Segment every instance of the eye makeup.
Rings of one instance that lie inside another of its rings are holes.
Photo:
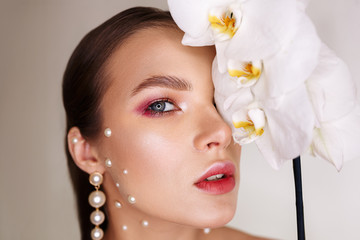
[[[136,108],[136,112],[147,117],[160,117],[162,116],[171,114],[177,111],[180,111],[181,109],[174,101],[169,98],[156,98],[148,101],[146,101]]]

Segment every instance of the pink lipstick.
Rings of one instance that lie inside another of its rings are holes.
[[[197,188],[209,194],[218,195],[227,193],[234,189],[235,185],[234,172],[235,174],[235,165],[230,162],[218,162],[211,166],[201,178],[194,184]]]

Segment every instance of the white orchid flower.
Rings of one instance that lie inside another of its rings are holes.
[[[254,0],[250,1],[240,0],[225,1],[221,0],[204,1],[200,0],[185,1],[169,0],[169,8],[176,22],[185,33],[183,40],[184,45],[198,46],[215,44],[219,70],[222,73],[227,71],[234,79],[238,83],[238,87],[249,87],[254,85],[264,71],[267,75],[267,79],[272,82],[268,84],[268,93],[270,97],[274,97],[285,92],[291,91],[308,77],[316,66],[320,43],[313,25],[300,6],[305,5],[304,0]],[[259,66],[262,61],[264,65]]]
[[[215,42],[220,42],[224,41],[229,40],[234,36],[241,24],[242,14],[239,3],[234,3],[227,6],[216,8],[211,8],[209,12],[208,19],[210,23],[211,28],[213,32],[213,35]]]
[[[360,135],[360,108],[357,104],[355,88],[345,63],[339,59],[320,41],[313,24],[305,12],[309,0],[168,0],[170,11],[176,23],[185,33],[182,43],[185,45],[196,46],[215,45],[217,54],[213,64],[213,80],[215,88],[215,100],[219,112],[232,127],[234,140],[240,144],[255,142],[263,155],[276,170],[286,161],[297,157],[310,147],[314,155],[332,162],[338,170],[346,160],[360,156],[355,143]]]
[[[222,41],[230,38],[235,34],[236,30],[239,26],[239,21],[241,21],[241,12],[237,9],[233,9],[230,7],[232,3],[240,2],[235,0],[168,0],[169,9],[173,18],[177,24],[185,33],[183,40],[183,44],[187,45],[196,46],[212,45],[215,44],[215,39]]]
[[[261,75],[263,71],[263,65],[262,61],[248,62],[237,61],[235,60],[230,59],[228,62],[228,72],[231,77],[233,77],[233,79],[236,83],[238,88],[246,87],[250,87],[252,86],[257,82]]]
[[[351,112],[357,104],[356,91],[356,86],[352,78],[347,65],[332,52],[327,46],[323,44],[321,50],[319,63],[317,67],[306,83],[308,90],[317,118],[319,122],[325,122],[335,120],[340,118]]]
[[[297,0],[236,0],[168,0],[169,9],[177,25],[186,33],[182,42],[192,46],[198,46],[215,44],[216,39],[220,42],[231,39],[236,41],[229,41],[229,46],[226,50],[231,53],[235,50],[237,55],[243,56],[246,61],[251,61],[260,60],[273,54],[281,48],[283,42],[289,41],[292,37],[295,29],[293,27],[298,20]]]
[[[266,123],[265,112],[258,108],[254,108],[247,110],[242,109],[232,114],[232,123],[236,130],[233,134],[234,141],[241,145],[250,143],[254,141],[264,133],[264,128]]]
[[[357,145],[358,139],[360,135],[360,108],[358,107],[355,88],[355,84],[352,80],[350,73],[345,63],[334,54],[327,46],[323,45],[321,51],[319,64],[312,75],[307,81],[307,86],[317,119],[317,127],[314,131],[314,138],[311,147],[312,153],[316,156],[326,160],[333,164],[339,171],[342,167],[344,162],[356,157],[360,159],[360,152]]]
[[[246,88],[236,89],[236,83],[225,73],[220,73],[216,65],[218,61],[214,60],[213,67],[213,78],[215,89],[215,101],[219,112],[232,127],[234,140],[241,145],[255,141],[264,157],[270,164],[273,168],[278,169],[285,161],[290,160],[298,156],[302,153],[310,146],[315,125],[315,115],[304,84],[292,91],[274,98],[261,98],[261,93],[259,98],[251,92],[251,88]],[[265,81],[261,78],[257,84],[264,85]]]
[[[319,59],[319,54],[321,47],[321,42],[311,21],[305,14],[303,14],[300,23],[296,26],[297,30],[294,36],[294,39],[283,45],[279,51],[271,57],[263,60],[263,65],[266,84],[266,90],[265,95],[262,89],[261,91],[262,97],[275,97],[293,90],[304,83],[309,77],[317,66]]]

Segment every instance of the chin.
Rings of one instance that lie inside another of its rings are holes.
[[[221,210],[221,214],[214,216],[210,219],[209,220],[205,227],[215,228],[220,227],[222,227],[228,223],[232,220],[235,214],[236,208],[232,209],[225,209]]]
[[[231,201],[231,203],[220,204],[216,204],[216,205],[210,208],[204,208],[201,210],[201,214],[198,215],[198,218],[193,218],[198,220],[195,224],[199,228],[213,228],[222,227],[228,223],[232,220],[235,214],[236,210],[236,201]]]

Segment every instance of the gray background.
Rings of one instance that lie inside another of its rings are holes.
[[[91,29],[118,12],[129,7],[139,5],[167,7],[166,0],[149,1],[141,0],[116,1],[112,0],[7,0],[0,1],[0,155],[0,240],[79,239],[78,225],[76,220],[74,199],[68,176],[63,148],[64,124],[64,113],[61,100],[61,80],[65,65],[72,51],[81,38]],[[303,157],[303,178],[307,239],[347,240],[360,239],[360,160],[348,162],[339,174],[329,163],[309,157]],[[272,170],[259,154],[255,145],[244,147],[241,168],[242,176],[239,197],[239,204],[236,216],[230,225],[249,232],[279,239],[296,239],[296,221],[294,203],[294,193],[291,162],[278,171]],[[359,70],[360,47],[360,0],[314,0],[310,3],[308,11],[314,21],[323,40],[348,63],[358,87],[360,83]]]

